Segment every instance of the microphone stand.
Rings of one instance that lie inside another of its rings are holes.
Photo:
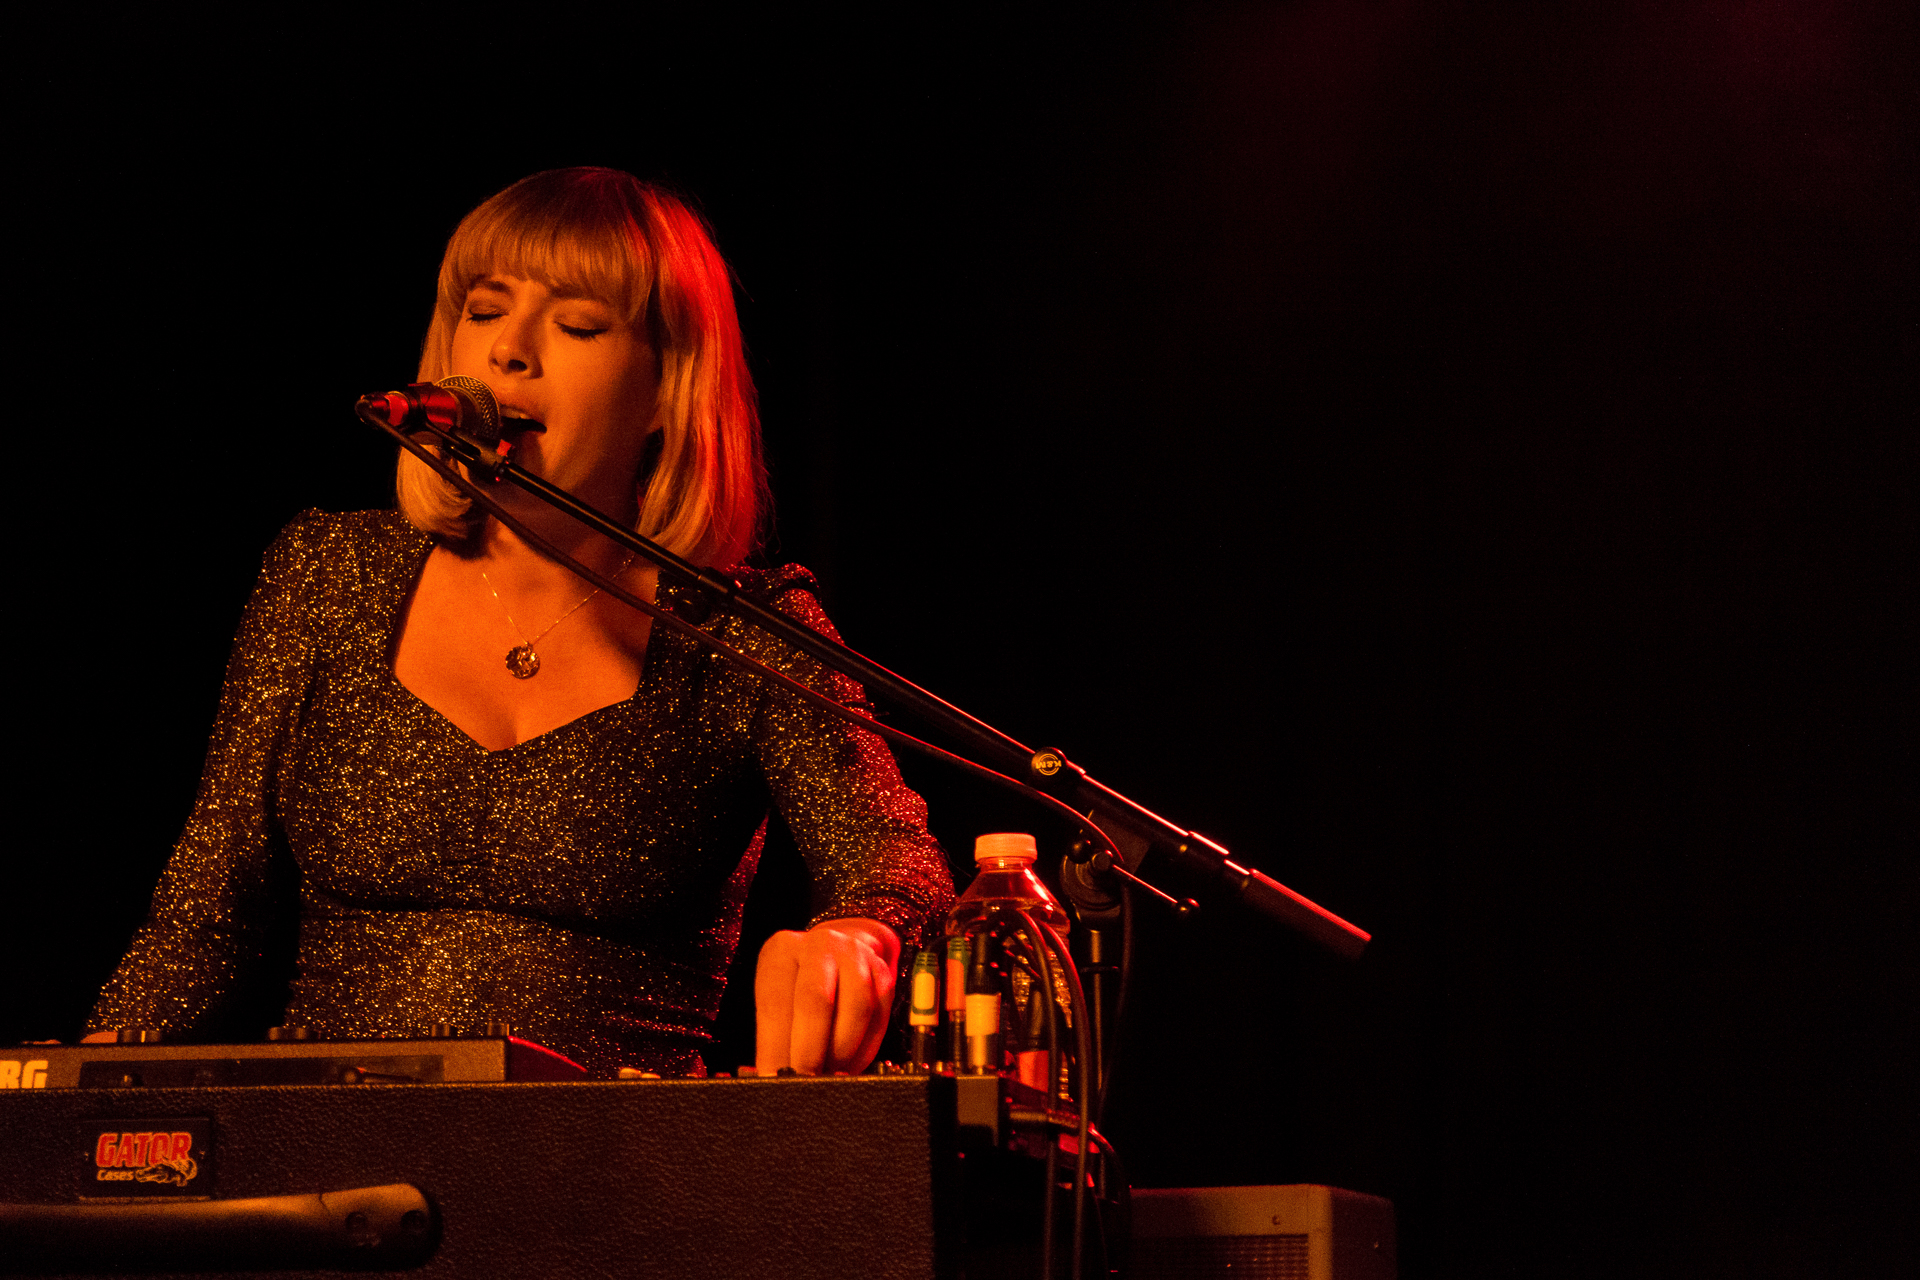
[[[457,428],[434,422],[418,404],[393,424],[368,396],[355,408],[360,418],[384,432],[535,548],[609,594],[824,712],[1020,793],[1066,816],[1084,833],[1060,868],[1062,886],[1083,921],[1094,988],[1091,1003],[1069,961],[1074,1004],[1087,1015],[1075,1020],[1079,1068],[1072,1257],[1074,1280],[1082,1275],[1090,1127],[1106,1106],[1113,1065],[1112,1032],[1124,1012],[1133,947],[1132,910],[1135,889],[1152,894],[1188,918],[1199,908],[1191,899],[1176,901],[1137,874],[1150,856],[1211,877],[1249,906],[1348,959],[1359,957],[1371,935],[1267,876],[1232,861],[1224,847],[1161,817],[1091,778],[1056,749],[1032,749],[746,592],[736,580],[684,560],[518,465],[504,451]],[[638,596],[577,561],[515,517],[474,479],[493,484],[506,480],[654,564],[668,580],[692,594],[697,617],[686,618]],[[996,765],[998,770],[922,741],[762,664],[700,627],[716,609],[739,617],[942,730]],[[1105,977],[1114,972],[1105,936],[1117,922],[1123,934],[1116,1005],[1111,1022],[1104,1015]],[[429,430],[468,471],[466,476],[412,435]],[[1047,1218],[1051,1222],[1056,1137],[1048,1130]],[[1057,1023],[1049,1037],[1050,1063],[1058,1051]],[[1107,1159],[1102,1160],[1101,1186],[1108,1185]],[[1118,1157],[1102,1138],[1109,1159]],[[1050,1250],[1042,1271],[1051,1272]]]
[[[1256,911],[1348,959],[1358,959],[1372,935],[1257,870],[1235,863],[1226,848],[1149,810],[1094,779],[1055,748],[1034,750],[888,669],[759,600],[721,572],[690,563],[518,465],[505,453],[465,432],[439,425],[417,410],[396,427],[374,410],[371,396],[355,408],[362,420],[391,436],[547,554],[607,592],[782,682],[817,706],[856,717],[863,728],[1021,790],[1065,813],[1109,852],[1112,872],[1141,885],[1140,868],[1154,858],[1210,880]],[[873,694],[931,724],[992,767],[931,746],[840,705],[738,653],[669,612],[642,601],[579,564],[511,517],[482,488],[411,437],[416,431],[431,431],[472,476],[493,484],[508,481],[659,567],[660,574],[693,593],[708,616],[714,609],[731,613],[862,684]]]

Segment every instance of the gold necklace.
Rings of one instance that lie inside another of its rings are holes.
[[[591,601],[602,589],[597,587],[574,606],[555,619],[536,636],[529,640],[513,618],[491,583],[486,571],[482,569],[482,578],[513,628],[525,642],[508,650],[505,660],[507,669],[517,679],[531,679],[540,669],[541,661],[533,646],[563,621]],[[637,557],[631,553],[609,579],[618,579]]]

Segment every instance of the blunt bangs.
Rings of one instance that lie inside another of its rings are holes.
[[[644,230],[646,211],[634,205],[628,185],[606,180],[597,172],[562,171],[529,178],[488,201],[462,221],[448,246],[439,279],[439,307],[457,315],[474,283],[499,272],[536,281],[548,288],[579,288],[611,306],[631,325],[641,321],[653,288],[653,259]]]

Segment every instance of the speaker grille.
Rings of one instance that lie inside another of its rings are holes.
[[[1131,1274],[1138,1280],[1308,1280],[1308,1237],[1305,1233],[1214,1237],[1162,1237],[1136,1238],[1133,1244]]]

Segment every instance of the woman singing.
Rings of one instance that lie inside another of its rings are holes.
[[[758,1069],[860,1070],[878,1051],[901,958],[952,898],[946,862],[882,741],[799,703],[589,586],[477,509],[422,462],[400,453],[398,511],[302,515],[273,544],[240,628],[195,808],[138,934],[96,1004],[89,1027],[149,1026],[186,1036],[213,1026],[291,930],[298,948],[286,1018],[329,1040],[501,1022],[607,1076],[623,1066],[700,1075],[771,805],[778,805],[811,869],[815,912],[808,931],[777,934],[760,953],[756,984]],[[669,194],[610,169],[572,169],[534,175],[485,202],[460,224],[445,254],[419,378],[465,375],[485,381],[520,427],[506,433],[519,463],[686,558],[729,570],[786,612],[831,635],[803,569],[744,570],[766,510],[757,418],[726,267],[698,219]],[[495,492],[520,520],[630,591],[669,607],[691,604],[649,565],[508,484]],[[705,626],[761,660],[847,703],[861,698],[855,684],[728,616]]]

